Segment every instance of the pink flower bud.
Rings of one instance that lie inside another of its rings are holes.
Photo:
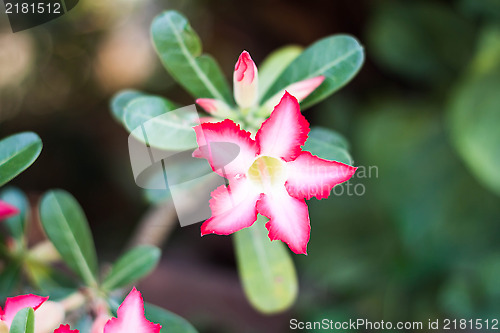
[[[235,69],[233,77],[234,91],[234,98],[239,106],[244,109],[255,106],[258,100],[258,69],[247,51],[243,51],[240,56],[235,66]]]
[[[264,108],[270,112],[272,111],[274,107],[278,104],[285,91],[286,91],[293,96],[300,102],[304,100],[308,96],[318,87],[322,84],[325,79],[323,75],[307,79],[293,83],[289,85],[282,91],[276,94],[264,103]]]
[[[0,220],[13,216],[19,213],[19,210],[15,207],[11,205],[6,202],[0,200]]]
[[[216,99],[204,98],[200,98],[196,100],[196,103],[202,107],[206,112],[214,116],[221,118],[228,118],[232,115],[232,111],[230,107],[224,102]]]

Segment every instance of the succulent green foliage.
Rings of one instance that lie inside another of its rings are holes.
[[[14,261],[6,264],[5,268],[4,266],[0,275],[0,299],[4,299],[14,294],[15,294],[16,289],[20,282],[21,278],[21,272],[22,268],[21,263],[17,262],[18,261]]]
[[[36,160],[40,153],[42,148],[42,142],[38,135],[32,132],[25,132],[16,134],[0,140],[0,187],[11,180],[27,168]]]
[[[62,190],[54,190],[46,193],[43,197],[40,206],[40,216],[43,227],[48,237],[60,254],[65,263],[89,286],[97,286],[97,259],[96,252],[91,232],[86,218],[82,209],[74,197],[70,194]]]
[[[321,75],[325,76],[325,81],[301,103],[301,109],[303,110],[321,101],[348,83],[356,74],[360,69],[364,60],[364,53],[363,48],[356,39],[350,36],[342,35],[336,35],[321,39],[307,48],[297,57],[293,60],[290,64],[279,76],[269,89],[262,99],[263,102],[282,90],[292,83],[311,78]]]
[[[113,96],[110,105],[112,114],[119,123],[123,123],[124,119],[123,120],[125,109],[130,102],[139,97],[145,96],[147,95],[139,91],[133,90],[123,90]]]
[[[151,246],[139,246],[132,249],[127,252],[115,262],[110,271],[105,278],[102,284],[102,288],[105,290],[111,290],[126,286],[133,283],[146,276],[157,266],[162,252],[157,247]]]
[[[499,147],[500,133],[498,126],[500,122],[500,93],[500,62],[499,58],[500,52],[500,29],[483,31],[483,39],[470,71],[455,91],[450,102],[448,116],[452,140],[458,152],[468,167],[483,185],[500,195],[500,176],[498,169],[500,162],[500,151]]]
[[[128,131],[138,139],[152,147],[168,150],[184,150],[196,147],[196,136],[193,128],[197,123],[197,116],[187,112],[169,112],[173,110],[178,109],[177,105],[163,98],[159,97],[148,96],[137,98],[127,104],[123,114],[124,123]]]
[[[338,133],[329,129],[321,127],[312,127],[307,140],[303,147],[303,149],[312,153],[312,154],[324,159],[336,161],[352,165],[353,161],[348,151],[349,147],[346,139]]]
[[[145,314],[147,319],[155,323],[158,323],[162,325],[161,333],[167,332],[170,333],[197,333],[197,330],[187,321],[183,318],[169,311],[153,305],[145,303]]]
[[[232,104],[232,100],[229,87],[224,76],[215,60],[210,56],[202,53],[202,47],[200,39],[185,17],[176,11],[166,11],[154,19],[151,29],[152,38],[158,54],[168,72],[171,74],[174,79],[196,98],[213,98],[225,101]]]
[[[279,241],[271,242],[267,235],[267,231],[265,224],[268,220],[266,217],[259,215],[257,220],[253,226],[241,230],[235,233],[234,240],[238,269],[245,293],[253,306],[262,313],[271,314],[280,312],[290,307],[294,302],[297,296],[298,290],[298,283],[295,268],[289,252],[285,244]]]
[[[262,63],[258,66],[259,86],[259,95],[261,98],[265,94],[280,75],[289,65],[294,60],[303,52],[303,48],[295,45],[290,45],[278,49],[269,54]]]
[[[9,333],[34,333],[34,321],[35,317],[33,308],[24,308],[17,313],[13,320],[10,328]]]
[[[20,189],[13,187],[7,187],[0,192],[0,200],[4,201],[14,206],[18,209],[20,213],[1,222],[6,225],[9,230],[10,234],[18,241],[22,241],[24,237],[28,217],[30,209],[29,202],[26,196]]]

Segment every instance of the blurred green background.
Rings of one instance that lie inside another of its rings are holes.
[[[273,49],[289,44],[308,45],[321,37],[344,32],[356,36],[365,47],[367,59],[362,71],[347,87],[305,113],[311,124],[329,127],[342,133],[350,140],[355,164],[362,167],[351,181],[327,200],[309,200],[312,228],[308,256],[296,256],[300,282],[300,296],[294,308],[278,316],[262,316],[249,306],[239,285],[230,237],[199,237],[199,225],[176,229],[165,244],[162,262],[157,271],[139,286],[147,300],[184,316],[204,332],[288,332],[289,320],[354,319],[406,321],[441,318],[498,319],[500,311],[500,101],[500,0],[412,1],[369,0],[267,1],[239,2],[226,0],[160,1],[121,0],[105,1],[82,1],[75,9],[60,19],[27,31],[11,34],[5,14],[0,17],[0,137],[25,130],[37,131],[45,144],[41,156],[30,169],[11,183],[27,191],[34,205],[43,191],[57,187],[70,191],[82,205],[90,221],[99,252],[112,258],[124,246],[149,205],[132,178],[127,148],[127,132],[112,119],[108,104],[112,95],[121,89],[132,88],[169,97],[186,105],[194,102],[166,73],[155,54],[148,34],[151,19],[165,9],[176,9],[184,13],[201,36],[206,51],[214,55],[229,78],[239,53],[246,48],[258,65]],[[32,230],[32,242],[42,237],[38,230]]]

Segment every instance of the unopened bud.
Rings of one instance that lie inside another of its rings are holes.
[[[281,98],[286,91],[293,96],[300,102],[304,100],[308,96],[317,88],[322,84],[325,79],[324,75],[311,78],[296,82],[289,85],[283,90],[276,94],[264,103],[264,107],[263,107],[266,111],[269,110],[269,114],[279,102]]]
[[[234,91],[234,97],[240,108],[245,109],[255,106],[258,100],[258,69],[247,51],[243,51],[238,60],[235,66],[235,69],[233,77]]]
[[[202,107],[206,112],[214,116],[221,118],[230,118],[233,114],[231,108],[224,102],[216,99],[204,98],[196,99],[196,103]]]

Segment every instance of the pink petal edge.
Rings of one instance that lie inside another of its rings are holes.
[[[232,120],[227,119],[217,123],[204,123],[194,127],[197,141],[198,147],[193,153],[194,157],[207,159],[214,172],[223,177],[228,177],[245,174],[253,162],[257,153],[257,149],[255,141],[251,137],[251,133],[240,129],[239,125],[235,124]],[[227,155],[212,152],[210,146],[214,143],[232,143],[237,145],[239,149],[236,158],[229,162],[225,161]]]
[[[272,156],[270,157],[281,158],[286,161],[290,161],[296,158],[301,152],[301,146],[307,141],[309,130],[309,124],[303,115],[301,114],[299,104],[296,98],[286,91],[279,103],[274,109],[270,116],[261,126],[256,135],[256,142],[259,149],[259,155]]]
[[[60,327],[55,330],[54,329],[54,333],[79,333],[79,330],[72,330],[70,329],[70,325],[60,325]]]
[[[330,194],[333,187],[350,179],[354,174],[357,168],[339,162],[322,159],[314,155],[307,151],[303,151],[295,160],[287,163],[287,180],[285,184],[287,190],[290,195],[299,198],[311,199],[313,197],[320,199],[327,198]]]
[[[162,326],[159,324],[155,324],[147,320],[145,316],[144,303],[141,293],[134,287],[117,310],[117,317],[109,320],[104,327],[104,333],[159,333]]]
[[[245,49],[240,55],[235,65],[234,74],[234,80],[238,82],[245,81],[246,84],[250,84],[254,80],[256,73],[256,66],[249,53]]]
[[[24,308],[30,307],[36,310],[50,297],[43,297],[31,294],[27,294],[9,298],[7,298],[5,303],[5,307],[3,311],[1,311],[0,318],[3,321],[10,327],[11,323],[18,311]]]
[[[222,185],[212,192],[210,202],[210,206],[212,213],[212,217],[205,221],[201,227],[201,236],[213,233],[223,235],[228,235],[244,228],[249,227],[256,221],[257,217],[256,203],[261,194],[254,191],[248,185],[248,180],[244,178],[237,180],[231,180],[229,186]]]
[[[304,200],[291,197],[284,188],[280,191],[263,195],[257,203],[257,209],[260,214],[269,218],[269,222],[266,223],[266,227],[269,231],[268,235],[271,240],[280,240],[286,243],[293,252],[297,254],[303,254],[307,255],[307,246],[310,236],[310,224],[308,208]]]

